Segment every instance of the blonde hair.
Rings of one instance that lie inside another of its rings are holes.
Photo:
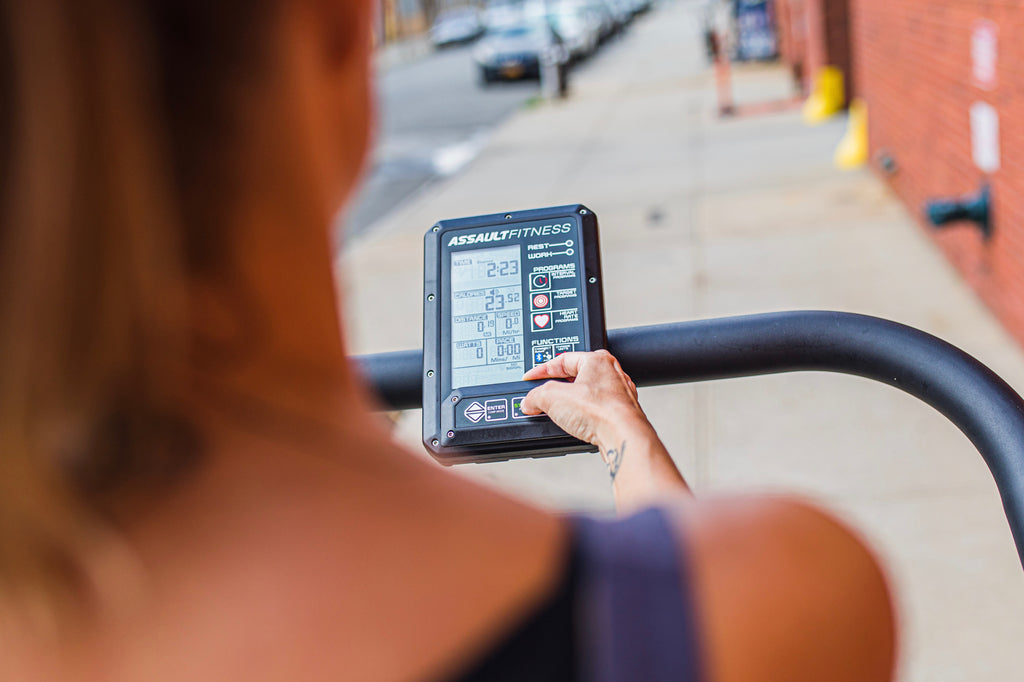
[[[231,38],[225,6],[234,5],[239,19],[257,3],[222,3],[197,0],[3,0],[0,15],[0,192],[0,574],[0,588],[49,594],[80,589],[80,556],[92,532],[126,496],[173,479],[199,449],[172,398],[188,352],[183,303],[186,272],[217,260],[209,183],[227,178],[217,161],[223,150],[211,143],[224,126],[224,74],[243,65],[240,38]]]

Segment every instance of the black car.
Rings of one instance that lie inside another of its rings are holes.
[[[565,51],[549,26],[543,21],[536,22],[511,24],[489,30],[480,41],[474,50],[473,56],[479,68],[482,82],[486,84],[502,79],[539,78],[541,55],[548,50],[553,50],[557,53]]]

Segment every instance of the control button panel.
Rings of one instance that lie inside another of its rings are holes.
[[[530,367],[540,365],[564,353],[586,348],[586,327],[583,312],[584,284],[579,262],[575,257],[577,244],[573,238],[562,241],[539,240],[526,244],[529,279],[529,318],[527,344],[529,352],[527,358]]]
[[[565,353],[577,351],[577,341],[550,344],[536,345],[533,348],[532,358],[534,367]]]
[[[490,396],[478,398],[466,398],[455,408],[456,428],[482,427],[516,423],[521,420],[548,420],[545,415],[523,415],[521,408],[522,402],[525,398],[524,394],[503,396]]]

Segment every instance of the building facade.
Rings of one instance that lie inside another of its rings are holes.
[[[948,258],[1017,339],[1024,345],[1024,158],[1017,152],[1024,152],[1024,3],[1013,0],[777,0],[782,56],[809,85],[822,66],[837,66],[845,74],[848,97],[859,97],[867,102],[871,164],[911,210]],[[979,208],[984,187],[990,194],[988,233],[977,223],[958,219],[938,228],[929,221],[927,209],[944,200],[961,199],[962,207]]]
[[[1019,341],[1024,342],[1024,158],[1016,152],[1024,152],[1024,40],[1024,4],[1005,0],[853,0],[850,14],[856,93],[868,102],[871,157],[876,168],[935,239],[946,255]],[[990,237],[975,224],[960,220],[938,230],[925,219],[925,207],[936,200],[975,194],[985,185],[991,191]]]

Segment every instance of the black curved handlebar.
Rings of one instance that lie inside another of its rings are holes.
[[[981,452],[996,482],[1020,559],[1024,565],[1024,400],[996,374],[965,352],[925,332],[883,319],[848,313],[807,311],[765,314],[613,330],[608,333],[608,347],[639,387],[798,371],[829,371],[860,376],[888,384],[923,400],[951,420]],[[421,407],[422,351],[408,351],[357,357],[364,373],[386,404],[398,410]]]

